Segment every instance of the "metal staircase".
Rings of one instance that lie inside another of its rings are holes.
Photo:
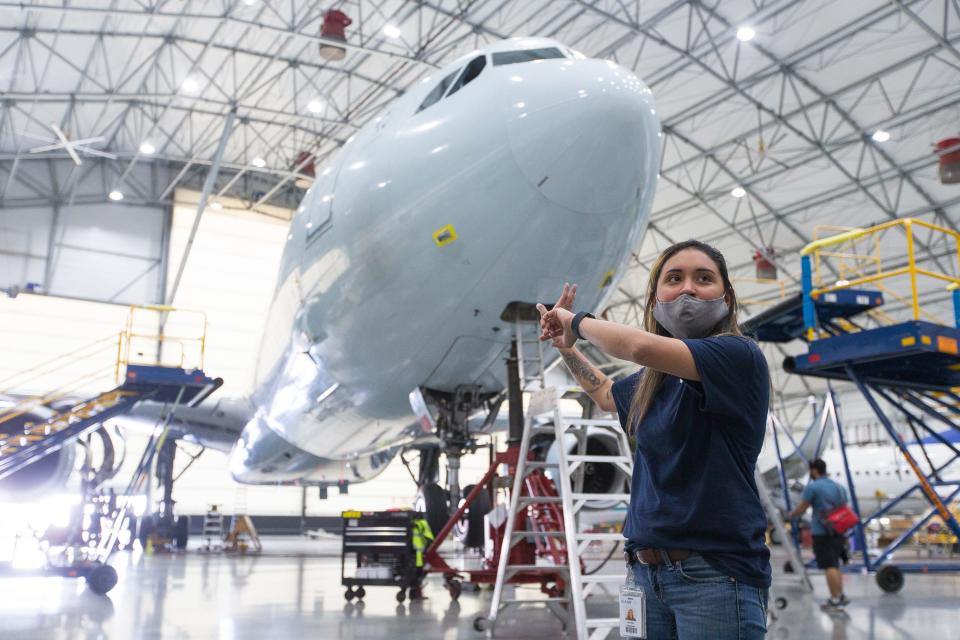
[[[591,504],[629,501],[629,494],[583,493],[583,473],[587,464],[613,464],[629,478],[632,474],[632,460],[628,441],[617,420],[592,420],[564,416],[561,407],[562,392],[548,387],[531,397],[519,453],[505,532],[500,553],[496,580],[486,627],[492,631],[507,607],[527,604],[545,606],[562,620],[566,628],[574,627],[577,639],[602,639],[618,625],[617,618],[593,618],[588,616],[586,599],[604,584],[620,585],[623,581],[622,574],[584,576],[581,556],[593,541],[615,542],[623,539],[620,533],[597,533],[580,531],[578,515],[584,507]],[[519,574],[549,573],[559,576],[556,592],[545,598],[527,599],[504,597],[504,586]],[[592,429],[608,429],[616,435],[621,450],[615,455],[586,455],[586,431]],[[529,460],[531,440],[538,435],[554,435],[558,453],[556,462]],[[534,538],[538,549],[547,551],[537,555],[548,563],[538,561],[533,564],[517,564],[511,559],[513,546],[520,540]],[[566,444],[572,434],[578,443],[575,453],[568,453]],[[539,526],[526,530],[527,520]],[[553,518],[544,518],[543,510],[551,513]],[[531,517],[531,510],[540,510],[536,517]],[[549,470],[554,477],[552,481],[545,474]]]
[[[124,382],[116,388],[80,402],[42,422],[26,422],[15,426],[15,419],[29,413],[37,401],[29,400],[13,406],[0,414],[0,480],[76,440],[97,428],[106,420],[130,410],[136,403],[145,400],[191,405],[199,403],[223,383],[209,378],[201,371],[137,365],[128,365]]]

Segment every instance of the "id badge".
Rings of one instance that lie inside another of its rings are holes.
[[[624,638],[646,638],[645,611],[645,595],[641,589],[628,586],[621,586],[619,594],[619,609],[620,635]]]

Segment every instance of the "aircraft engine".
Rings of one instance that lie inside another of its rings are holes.
[[[629,493],[630,477],[615,465],[608,463],[583,463],[584,472],[582,493],[603,494]],[[603,428],[590,427],[587,432],[586,455],[596,455],[611,456],[620,455],[618,441],[615,435]],[[557,444],[552,436],[540,437],[533,443],[539,460],[556,463],[558,455]],[[575,435],[567,434],[564,443],[568,454],[576,454],[577,442]],[[607,509],[611,508],[618,503],[591,503],[592,508]],[[554,470],[547,470],[547,474],[552,477]]]

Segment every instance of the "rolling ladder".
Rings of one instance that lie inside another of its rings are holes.
[[[492,633],[506,608],[526,604],[545,606],[563,621],[565,628],[574,627],[578,639],[602,639],[619,624],[616,617],[588,618],[585,599],[605,584],[618,585],[623,583],[623,574],[584,575],[581,556],[593,541],[615,542],[623,540],[621,533],[588,533],[579,531],[578,514],[587,504],[629,502],[629,494],[585,493],[583,489],[584,470],[587,464],[613,464],[629,478],[633,474],[629,443],[618,421],[564,417],[560,404],[562,391],[547,387],[531,397],[520,448],[493,596],[485,625]],[[526,599],[504,597],[504,586],[515,574],[538,572],[564,575],[564,585],[558,582],[556,594],[546,598]],[[560,552],[552,555],[557,562],[550,564],[511,564],[511,549],[519,540],[531,537],[538,540],[537,546]],[[587,429],[609,429],[616,436],[620,451],[614,455],[586,455]],[[526,518],[530,508],[557,507],[557,527],[526,530],[517,518]],[[553,435],[557,446],[557,462],[528,460],[531,441],[536,435]],[[531,477],[547,470],[554,472],[558,491],[530,495]],[[570,435],[577,439],[576,453],[567,452]]]
[[[220,505],[212,504],[204,516],[202,530],[202,536],[205,541],[203,548],[206,551],[217,551],[222,550],[223,532],[223,515],[220,509]]]

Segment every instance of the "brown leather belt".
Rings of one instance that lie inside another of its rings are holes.
[[[663,556],[660,552],[665,552],[671,563],[688,559],[693,553],[692,551],[679,549],[642,549],[633,551],[632,555],[625,551],[624,554],[625,561],[629,564],[638,563],[644,565],[656,566],[662,564],[663,560]]]

